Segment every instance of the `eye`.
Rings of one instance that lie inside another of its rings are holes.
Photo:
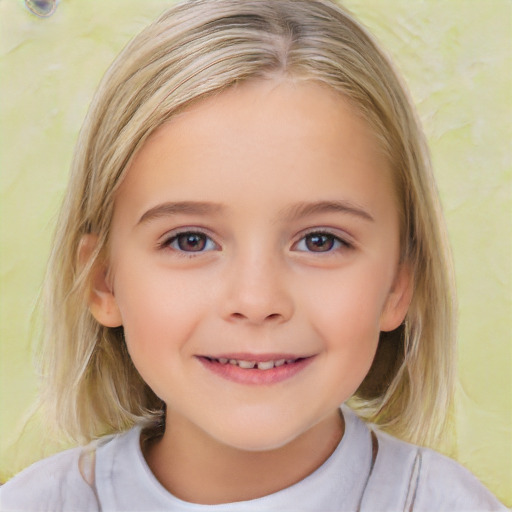
[[[302,238],[295,246],[295,250],[309,252],[330,252],[337,249],[352,247],[349,243],[330,233],[320,232],[311,232]]]
[[[201,232],[186,231],[173,235],[164,242],[163,246],[172,248],[177,251],[186,252],[202,252],[214,250],[218,247],[212,239],[205,234]]]

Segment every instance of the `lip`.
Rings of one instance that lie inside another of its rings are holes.
[[[260,354],[238,353],[231,353],[227,354],[220,354],[213,356],[195,356],[206,369],[219,376],[227,380],[241,384],[250,385],[270,385],[280,383],[293,377],[306,368],[314,359],[316,355],[308,356],[301,356],[294,354]],[[294,362],[286,364],[266,370],[260,370],[256,368],[250,369],[245,369],[229,363],[224,364],[214,360],[222,358],[227,359],[233,359],[258,362],[276,361],[281,359],[290,360],[294,359]]]

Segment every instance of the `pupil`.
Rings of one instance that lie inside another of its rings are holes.
[[[328,251],[332,249],[334,241],[332,235],[321,234],[309,235],[306,240],[306,244],[309,250],[318,252],[323,251]]]
[[[178,244],[181,250],[188,251],[200,251],[204,249],[206,242],[204,235],[196,234],[184,234],[179,236],[178,240]]]

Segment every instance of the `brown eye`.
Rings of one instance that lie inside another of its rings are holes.
[[[332,250],[335,244],[336,238],[332,235],[320,233],[316,233],[305,236],[305,245],[309,251],[318,252],[326,252]]]
[[[177,242],[180,250],[187,251],[202,251],[206,244],[206,236],[195,233],[178,235]]]
[[[215,248],[215,244],[209,237],[202,233],[198,232],[183,232],[172,237],[166,244],[173,249],[184,252],[199,252],[211,250]]]
[[[340,249],[349,249],[353,246],[348,242],[331,233],[318,231],[320,232],[311,232],[298,241],[294,246],[294,250],[302,252],[311,252],[320,253],[333,252]]]

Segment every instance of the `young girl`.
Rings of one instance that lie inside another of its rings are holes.
[[[46,292],[48,328],[44,346],[45,404],[64,432],[80,442],[95,441],[34,464],[0,489],[0,510],[206,511],[503,510],[503,506],[464,468],[427,448],[442,435],[451,403],[454,348],[454,298],[447,243],[425,143],[406,95],[394,71],[370,37],[341,7],[327,0],[192,0],[176,5],[130,43],[104,77],[81,132],[49,267]]]

